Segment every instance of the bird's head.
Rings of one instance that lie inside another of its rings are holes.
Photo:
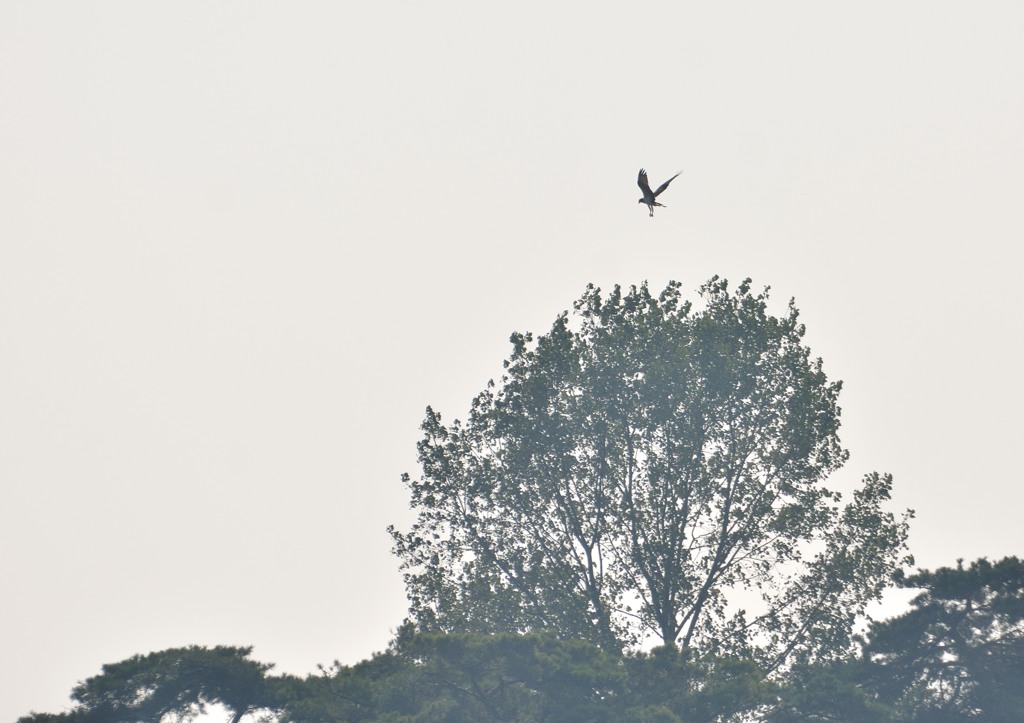
[[[641,204],[645,203],[645,200],[642,196],[639,200],[638,198],[638,203]]]

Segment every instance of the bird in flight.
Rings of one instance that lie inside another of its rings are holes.
[[[664,205],[656,201],[656,199],[682,171],[679,172],[659,186],[656,190],[652,192],[648,180],[647,172],[642,167],[639,172],[637,181],[638,185],[642,191],[643,197],[638,200],[638,203],[643,203],[647,205],[650,211],[649,216],[654,217],[653,209],[655,206],[664,207]]]

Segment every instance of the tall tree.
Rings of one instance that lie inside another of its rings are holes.
[[[908,521],[881,509],[892,487],[889,476],[868,475],[847,505],[822,483],[848,458],[838,439],[840,382],[830,382],[802,340],[805,332],[792,301],[783,317],[768,313],[768,290],[752,293],[749,279],[730,292],[727,281],[714,277],[699,290],[704,303],[695,311],[674,281],[657,297],[645,285],[606,296],[593,286],[540,337],[516,333],[504,376],[475,397],[467,421],[448,424],[428,407],[419,449],[422,476],[404,478],[419,516],[409,531],[390,530],[404,570],[412,617],[423,629],[447,631],[555,630],[609,647],[625,648],[651,637],[713,653],[751,654],[769,671],[790,657],[818,655],[848,647],[851,623],[902,563]],[[731,595],[738,590],[759,592],[759,607],[748,615]]]
[[[1013,556],[994,563],[982,558],[964,567],[961,561],[956,568],[942,568],[909,576],[900,583],[906,588],[922,588],[906,614],[871,625],[865,653],[867,687],[902,711],[902,720],[946,721],[975,719],[1004,722],[1024,721],[1024,562]]]

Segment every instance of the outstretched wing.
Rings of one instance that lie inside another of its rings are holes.
[[[676,177],[681,174],[681,171],[672,177],[659,186],[653,195],[656,197],[662,193]],[[646,185],[646,174],[644,174],[644,185]],[[640,172],[643,173],[643,171]]]
[[[651,197],[652,193],[650,188],[646,171],[642,168],[639,172],[637,181],[638,185],[642,191],[645,198]]]

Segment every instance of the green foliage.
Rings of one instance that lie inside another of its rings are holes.
[[[993,563],[981,558],[966,568],[960,562],[957,567],[920,572],[901,581],[903,587],[924,589],[912,602],[912,609],[904,615],[871,625],[865,655],[867,684],[900,711],[900,720],[927,721],[977,720],[1005,722],[1024,721],[1024,563],[1014,556]]]
[[[562,640],[550,633],[512,634],[415,634],[406,629],[387,654],[350,668],[338,665],[307,681],[307,688],[286,710],[283,720],[293,723],[325,723],[329,721],[353,721],[406,723],[514,721],[528,723],[553,723],[643,721],[714,722],[753,711],[772,699],[772,688],[763,682],[763,675],[751,661],[696,659],[690,653],[668,648],[624,657],[581,640]]]
[[[615,658],[583,641],[561,641],[550,635],[538,633],[522,636],[512,634],[402,635],[390,651],[351,668],[337,665],[308,680],[304,696],[288,706],[284,720],[300,723],[319,723],[323,721],[401,721],[406,723],[436,721],[547,721],[610,720],[606,700],[625,677]]]
[[[343,666],[337,662],[289,688],[287,704],[280,720],[298,723],[332,723],[338,721],[361,723],[367,721],[412,720],[422,703],[412,692],[416,684],[414,671],[407,658],[393,651],[373,655],[374,656],[353,666]]]
[[[236,723],[245,715],[262,713],[283,723],[483,723],[509,721],[528,723],[612,722],[641,723],[720,723],[757,720],[785,723],[801,721],[1015,721],[1024,720],[1024,698],[1019,685],[1024,676],[1024,563],[1012,557],[993,564],[986,561],[906,577],[901,584],[923,590],[907,614],[872,625],[861,655],[794,663],[770,677],[756,658],[715,655],[669,645],[625,654],[578,639],[565,639],[550,630],[530,633],[421,633],[411,623],[402,627],[389,649],[351,667],[337,663],[306,678],[268,675],[272,666],[248,659],[250,648],[178,648],[104,665],[102,673],[74,687],[75,708],[64,714],[31,714],[18,723],[97,723],[190,720],[216,702],[229,708]]]
[[[764,673],[753,661],[730,658],[697,658],[692,650],[663,646],[646,653],[633,653],[625,659],[629,677],[629,695],[634,704],[626,710],[627,716],[636,716],[638,720],[677,720],[695,723],[730,720],[733,716],[751,712],[774,701],[774,686],[764,681]]]
[[[422,630],[477,632],[552,630],[615,650],[652,638],[718,655],[754,656],[763,669],[775,669],[786,661],[833,655],[849,648],[851,623],[903,562],[907,522],[883,511],[892,478],[869,474],[846,507],[822,482],[848,458],[838,439],[840,382],[828,382],[819,359],[812,359],[793,303],[781,318],[768,313],[768,292],[753,293],[747,280],[732,292],[717,276],[702,287],[703,306],[696,311],[673,282],[656,298],[644,286],[603,296],[594,286],[541,337],[514,333],[504,376],[475,398],[467,421],[447,424],[429,407],[419,448],[422,477],[405,478],[418,519],[407,533],[390,529],[404,570],[412,617]],[[737,608],[735,591],[751,591],[758,607],[751,615]]]
[[[233,713],[233,721],[237,722],[244,714],[262,709],[273,710],[280,706],[274,691],[267,683],[266,673],[272,666],[247,659],[252,648],[191,646],[137,656],[117,663],[103,665],[102,673],[74,686],[71,697],[76,705],[69,713],[57,715],[35,714],[20,719],[20,723],[44,723],[62,721],[69,723],[151,723],[167,716],[188,719],[200,714],[211,704],[221,704]]]
[[[549,721],[610,720],[605,702],[621,684],[624,677],[615,657],[590,644],[580,641],[561,641],[551,635],[537,633],[528,635],[505,634],[489,635],[418,635],[409,643],[407,654],[419,662],[419,684],[428,697],[446,697],[467,721],[492,720]]]
[[[840,723],[859,721],[878,723],[897,720],[892,709],[880,702],[870,689],[863,685],[863,667],[858,659],[851,658],[846,660],[828,662],[796,667],[788,671],[778,690],[778,701],[765,714],[763,720],[779,723],[796,723],[800,721],[833,721]]]

